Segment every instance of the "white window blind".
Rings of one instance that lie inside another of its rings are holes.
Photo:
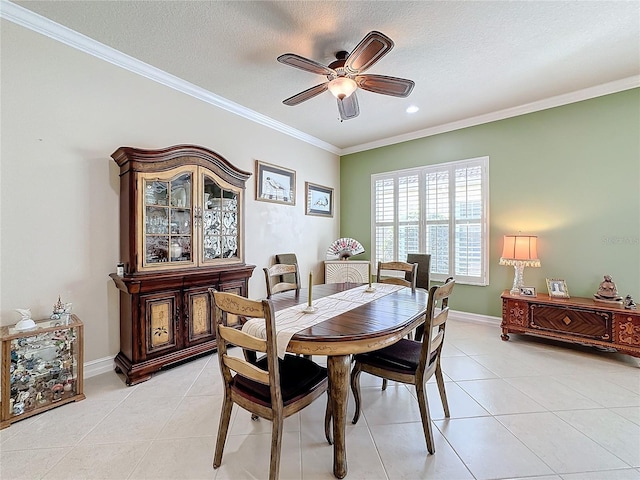
[[[372,243],[375,256],[374,261],[405,261],[408,253],[431,253],[431,279],[444,280],[449,276],[454,276],[459,283],[488,285],[488,156],[418,168],[372,175],[372,203],[374,223],[372,230]]]

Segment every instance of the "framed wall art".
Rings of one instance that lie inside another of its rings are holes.
[[[295,205],[296,193],[296,175],[295,171],[256,160],[256,200],[289,205]]]
[[[333,188],[323,186],[315,184],[309,182],[305,182],[306,215],[311,215],[329,217],[333,217]]]
[[[547,277],[546,281],[548,289],[549,295],[550,297],[561,298],[570,298],[565,280],[561,279],[548,279]]]

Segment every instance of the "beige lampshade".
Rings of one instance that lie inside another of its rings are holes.
[[[539,267],[540,263],[537,252],[537,236],[525,235],[505,235],[504,238],[503,251],[500,260],[500,264],[505,265],[512,265],[514,261],[520,261],[527,262],[527,266]]]

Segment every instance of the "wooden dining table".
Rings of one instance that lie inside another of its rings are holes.
[[[412,292],[410,288],[403,288],[399,290],[368,302],[295,333],[287,346],[287,351],[295,354],[327,356],[327,364],[329,380],[329,400],[331,404],[333,419],[334,476],[341,479],[347,475],[346,435],[347,407],[351,359],[351,355],[376,350],[396,342],[424,321],[428,297],[428,291],[418,289]],[[276,311],[307,302],[308,290],[302,289],[274,295],[271,299]],[[341,283],[316,285],[312,287],[312,296],[314,300],[348,290],[363,285],[359,283]]]

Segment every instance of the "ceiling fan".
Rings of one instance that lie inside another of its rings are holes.
[[[302,70],[326,76],[328,80],[284,100],[284,105],[295,106],[328,90],[337,98],[338,109],[342,120],[346,120],[357,117],[360,113],[355,91],[358,87],[371,92],[399,97],[407,97],[413,89],[415,84],[412,80],[375,74],[364,74],[362,73],[376,63],[393,48],[394,42],[388,37],[377,31],[371,31],[362,40],[351,53],[340,51],[336,53],[336,60],[326,66],[314,61],[292,53],[283,54],[277,58],[279,62]]]

